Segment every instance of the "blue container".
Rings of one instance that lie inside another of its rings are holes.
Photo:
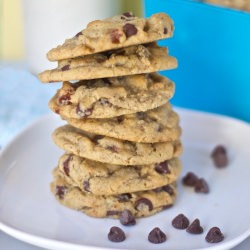
[[[144,0],[145,15],[149,16],[157,12],[164,12],[170,15],[174,21],[175,25],[175,32],[173,38],[159,42],[160,45],[167,46],[171,55],[177,57],[179,65],[177,70],[164,71],[163,74],[173,80],[176,85],[176,93],[171,102],[177,106],[212,112],[226,115],[234,117],[250,122],[250,14],[242,11],[233,10],[193,1],[185,0]]]

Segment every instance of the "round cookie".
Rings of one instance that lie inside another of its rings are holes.
[[[177,139],[181,136],[181,129],[178,124],[179,124],[179,118],[178,114],[173,111],[169,103],[155,109],[144,112],[138,112],[134,114],[120,116],[112,118],[100,119],[76,119],[72,118],[64,119],[72,126],[88,132],[111,137],[123,140],[138,142],[151,143],[160,142],[173,141]]]
[[[159,163],[172,158],[177,157],[182,153],[182,146],[180,140],[178,140],[171,142],[149,143],[140,143],[125,141],[105,136],[95,135],[73,127],[69,125],[65,125],[56,129],[53,134],[53,139],[55,144],[67,152],[86,158],[106,163],[121,165],[142,165]]]
[[[119,218],[122,211],[128,210],[132,213],[134,217],[144,217],[152,215],[169,207],[173,205],[176,197],[176,188],[175,184],[167,185],[157,189],[149,191],[138,192],[134,193],[128,193],[116,195],[104,196],[97,196],[83,192],[80,189],[69,184],[54,171],[54,179],[51,185],[51,191],[59,202],[61,204],[65,206],[82,212],[90,216],[95,217],[104,217]]]
[[[51,49],[47,54],[47,58],[51,61],[56,61],[64,59],[77,57],[98,52],[115,49],[132,45],[147,43],[161,39],[164,39],[172,36],[174,27],[173,26],[173,22],[167,14],[163,13],[157,13],[148,18],[142,18],[136,17],[130,12],[102,20],[96,20],[89,23],[85,29],[78,33],[73,38],[65,40],[64,44],[60,45],[56,48]]]
[[[154,43],[150,43],[152,44],[137,45],[106,52],[69,59],[59,61],[57,69],[47,70],[39,74],[39,79],[43,82],[54,82],[92,79],[112,77],[147,73],[176,68],[177,66],[177,60],[173,57],[168,55],[168,51],[166,47],[161,47]]]
[[[156,164],[147,165],[127,166],[107,164],[90,160],[71,154],[65,154],[60,157],[58,165],[58,172],[68,183],[81,189],[81,191],[97,195],[110,195],[135,192],[153,189],[169,184],[177,180],[181,170],[181,163],[179,159],[175,158]]]
[[[61,88],[57,92],[55,96],[50,100],[49,105],[50,109],[56,113],[60,114],[64,119],[73,118],[77,119],[88,118],[107,118],[149,110],[158,107],[167,103],[169,99],[173,96],[175,87],[173,82],[166,78],[156,73],[152,73],[150,74],[145,74],[128,76],[111,78],[97,79],[85,81],[81,81],[76,83],[64,82]]]

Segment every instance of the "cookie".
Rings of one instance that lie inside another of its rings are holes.
[[[61,204],[65,206],[82,212],[90,216],[95,217],[104,217],[119,218],[123,210],[129,210],[134,217],[144,217],[152,215],[165,209],[173,205],[176,197],[176,192],[177,192],[175,184],[164,186],[155,190],[121,194],[117,195],[94,195],[83,192],[80,189],[69,184],[62,178],[58,174],[56,170],[54,173],[54,179],[51,185],[51,191],[59,202]]]
[[[173,82],[166,78],[156,73],[149,74],[145,74],[119,77],[99,79],[80,81],[76,83],[64,82],[62,87],[57,92],[55,96],[50,100],[49,105],[50,109],[56,113],[60,114],[64,118],[74,118],[79,119],[88,117],[89,118],[107,118],[144,111],[158,107],[167,103],[169,99],[173,96],[175,87]]]
[[[176,181],[180,174],[181,168],[181,164],[179,159],[175,158],[157,164],[145,165],[127,166],[107,164],[90,160],[71,154],[66,153],[60,157],[58,165],[58,172],[68,183],[81,189],[81,191],[97,195],[110,195],[135,192],[153,189],[161,187]]]
[[[62,60],[58,62],[58,67],[54,69],[45,71],[39,74],[39,79],[43,82],[57,82],[64,81],[81,80],[103,78],[147,73],[176,68],[177,66],[177,60],[173,57],[168,55],[168,51],[166,47],[161,47],[154,43],[142,45],[137,45],[106,52],[69,59]]]
[[[171,142],[149,143],[140,143],[125,141],[105,136],[95,135],[73,127],[69,125],[65,125],[56,129],[53,134],[53,139],[56,145],[65,151],[85,158],[101,162],[120,165],[141,165],[159,163],[172,158],[177,157],[182,153],[182,146],[180,140],[178,140]]]
[[[160,142],[173,141],[177,139],[181,136],[181,129],[178,124],[179,124],[179,118],[178,114],[173,111],[169,103],[155,109],[144,112],[138,112],[134,114],[120,116],[112,118],[100,119],[90,119],[92,118],[84,119],[65,119],[70,125],[88,132],[111,137],[119,139],[137,142],[152,143]]]
[[[128,12],[121,15],[103,20],[96,20],[89,23],[86,28],[78,33],[73,38],[65,40],[64,44],[60,45],[56,48],[54,48],[47,53],[47,58],[51,61],[56,61],[64,59],[78,57],[103,51],[116,49],[133,45],[147,43],[161,39],[167,38],[173,36],[173,22],[169,16],[164,13],[159,13],[153,15],[148,19],[136,17],[131,13]]]
[[[236,9],[248,11],[250,11],[250,1],[248,0],[202,0],[205,2],[209,3],[226,7]]]

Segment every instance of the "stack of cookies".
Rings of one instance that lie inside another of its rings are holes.
[[[178,158],[182,151],[182,147],[180,139],[181,131],[178,114],[174,112],[169,101],[174,94],[175,87],[173,82],[155,72],[174,68],[178,65],[176,59],[168,55],[167,48],[158,46],[155,41],[171,37],[173,33],[173,23],[169,16],[163,13],[154,14],[149,18],[139,18],[130,13],[126,13],[108,19],[94,21],[88,24],[86,28],[64,43],[48,52],[47,56],[50,61],[58,61],[58,68],[42,72],[39,77],[42,82],[63,82],[62,86],[50,101],[49,108],[66,121],[66,125],[57,128],[53,134],[53,139],[56,145],[66,152],[59,159],[58,165],[53,171],[54,179],[51,185],[51,191],[59,202],[66,206],[83,212],[94,217],[107,217],[118,218],[124,210],[136,217],[149,216],[169,207],[174,203],[176,196],[176,182],[180,174],[181,164]]]

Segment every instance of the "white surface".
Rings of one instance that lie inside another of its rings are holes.
[[[138,220],[136,226],[123,228],[118,221],[109,219],[94,219],[59,205],[49,191],[49,183],[51,179],[51,170],[57,163],[61,151],[51,142],[50,133],[62,122],[53,115],[45,117],[31,126],[18,136],[3,152],[0,158],[0,229],[18,239],[43,247],[51,249],[129,249],[148,250],[153,248],[177,250],[186,249],[212,249],[216,250],[232,248],[250,235],[250,185],[249,152],[250,130],[249,125],[232,119],[182,110],[178,110],[182,119],[184,151],[182,158],[183,162],[183,175],[188,171],[192,171],[201,177],[205,177],[210,186],[211,191],[208,195],[195,193],[190,189],[179,185],[179,196],[174,207],[152,217]],[[201,235],[191,235],[175,229],[171,225],[171,219],[179,213],[185,213],[191,221],[199,217],[205,232]],[[213,165],[209,156],[212,149],[216,144],[225,144],[229,153],[230,165],[224,169],[216,169]],[[147,238],[148,233],[154,226],[159,226],[168,236],[168,242],[156,246],[148,243]],[[107,240],[107,232],[113,224],[122,227],[128,238],[122,243],[112,243]],[[217,244],[209,244],[204,240],[207,230],[213,226],[219,226],[225,235],[225,240]]]

